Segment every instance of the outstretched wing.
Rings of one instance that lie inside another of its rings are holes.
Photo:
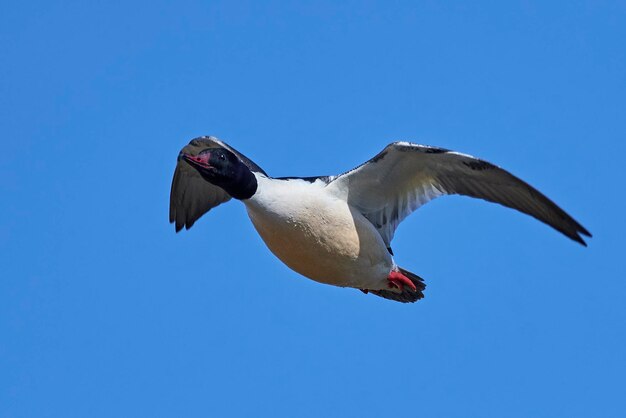
[[[399,223],[420,206],[439,196],[458,194],[482,199],[509,207],[530,215],[554,228],[573,240],[586,245],[581,235],[592,236],[589,232],[548,198],[528,184],[506,171],[490,163],[468,155],[444,149],[405,142],[397,142],[389,145],[371,160],[356,168],[335,178],[327,187],[346,197],[350,205],[358,209],[377,229],[388,246]]]
[[[237,155],[241,161],[253,171],[265,174],[263,170],[253,162],[230,146],[214,137],[207,136],[194,139],[180,151],[171,187],[169,221],[175,224],[176,233],[184,227],[188,230],[200,217],[211,209],[231,199],[231,196],[219,187],[212,184],[202,178],[198,172],[182,159],[182,154],[197,155],[208,148],[225,148]]]

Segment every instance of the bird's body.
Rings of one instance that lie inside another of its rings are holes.
[[[212,136],[193,139],[180,153],[172,185],[170,205],[170,221],[176,223],[176,231],[191,227],[197,219],[212,208],[233,198],[243,201],[256,229],[270,250],[291,269],[318,282],[343,287],[353,287],[385,298],[403,302],[413,302],[423,297],[424,284],[421,278],[395,264],[390,245],[397,227],[404,218],[425,203],[442,195],[459,194],[495,202],[533,216],[574,240],[585,245],[581,235],[591,236],[588,231],[540,192],[506,171],[486,161],[445,149],[404,142],[392,143],[369,161],[341,175],[303,178],[272,178],[256,164],[225,143]]]
[[[334,194],[323,180],[307,181],[300,179],[271,179],[261,174],[257,176],[259,186],[258,192],[244,203],[254,226],[270,250],[291,269],[315,281],[338,286],[374,290],[387,289],[387,275],[395,265],[381,237],[372,224],[342,198]]]

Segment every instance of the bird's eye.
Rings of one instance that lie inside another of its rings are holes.
[[[221,160],[225,160],[225,158],[224,154],[220,154],[219,157]]]

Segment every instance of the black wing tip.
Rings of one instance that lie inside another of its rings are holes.
[[[579,223],[571,217],[567,216],[570,226],[567,231],[561,230],[563,233],[573,240],[586,247],[589,245],[585,242],[584,237],[592,238],[592,234],[585,228]]]
[[[572,236],[570,237],[571,239],[585,247],[589,246],[588,245],[580,235],[576,234],[578,235]]]
[[[589,237],[587,238],[592,238],[592,234],[587,230],[581,226],[579,224],[578,227],[572,232],[565,233],[565,231],[561,231],[567,236],[574,241],[580,244],[585,247],[587,247],[588,243],[586,242],[582,236]]]
[[[170,217],[169,223],[172,224],[174,224],[175,228],[175,232],[178,233],[184,228],[189,229],[190,226],[191,228],[191,225],[186,225],[185,223],[175,219],[175,216],[174,218]]]
[[[183,230],[183,229],[188,230],[190,229],[192,225],[186,224],[182,225],[177,223],[176,225],[175,223],[175,232],[178,233]]]
[[[170,211],[169,218],[169,222],[170,224],[174,224],[176,233],[180,232],[180,231],[183,227],[183,226],[180,222],[176,220],[176,213],[175,209],[171,208]]]
[[[188,221],[184,223],[176,223],[175,228],[176,233],[179,233],[182,229],[188,230],[192,227],[195,222],[192,222]]]

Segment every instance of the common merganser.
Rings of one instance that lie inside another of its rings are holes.
[[[400,267],[394,262],[391,241],[400,222],[422,205],[439,196],[457,194],[482,199],[509,207],[535,217],[575,241],[587,246],[581,235],[592,237],[588,231],[554,203],[537,190],[508,172],[486,161],[464,154],[441,148],[405,142],[392,142],[369,161],[343,174],[335,176],[273,178],[247,157],[217,138],[208,136],[194,139],[180,151],[172,184],[170,202],[170,221],[178,232],[184,227],[188,229],[205,213],[232,198],[242,201],[254,226],[269,249],[291,269],[317,282],[343,287],[351,287],[385,298],[401,302],[414,302],[422,298],[425,285],[422,278]]]

